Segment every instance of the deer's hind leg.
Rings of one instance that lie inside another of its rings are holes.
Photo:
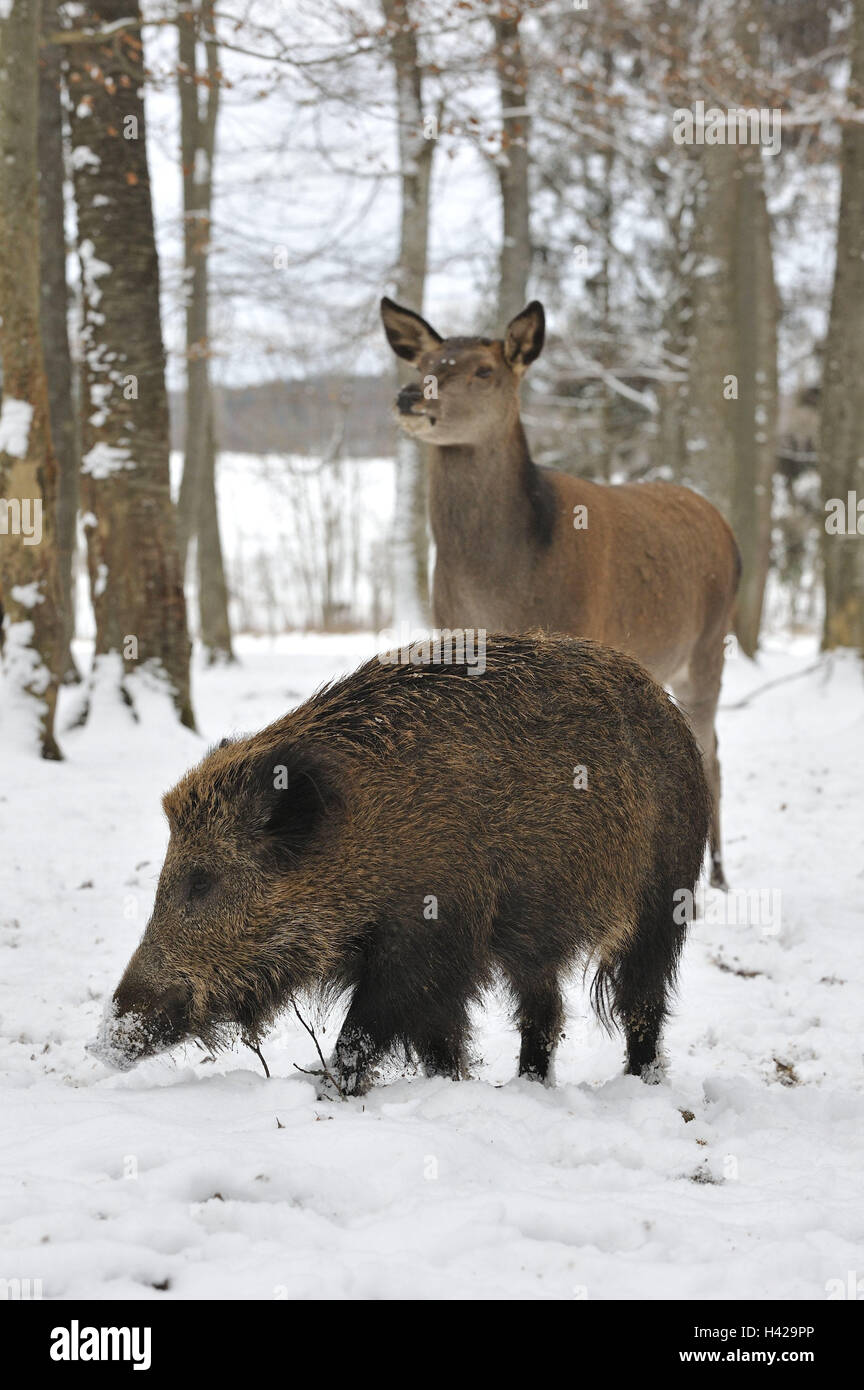
[[[724,890],[729,889],[723,866],[721,828],[721,777],[716,730],[716,716],[722,680],[724,655],[724,635],[720,634],[707,643],[696,648],[685,671],[672,682],[673,693],[689,721],[702,754],[706,778],[712,799],[712,807],[709,830],[710,876],[711,885]]]

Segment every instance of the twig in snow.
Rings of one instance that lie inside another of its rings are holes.
[[[344,1098],[344,1089],[336,1080],[328,1068],[316,1035],[313,1029],[302,1016],[293,997],[291,1001],[295,1013],[304,1028],[309,1034],[313,1041],[321,1063],[321,1071],[311,1071],[293,1063],[295,1069],[306,1074],[323,1076],[335,1089],[337,1093]]]
[[[804,669],[772,680],[755,689],[738,701],[732,703],[719,705],[721,710],[737,710],[745,707],[759,695],[772,688],[815,672],[823,668],[825,664],[824,657]]]
[[[247,1039],[244,1039],[244,1044],[257,1055],[262,1064],[266,1078],[270,1079],[270,1074],[268,1066],[265,1059],[262,1054],[258,1045],[251,1042]]]

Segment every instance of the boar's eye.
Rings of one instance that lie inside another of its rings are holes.
[[[212,886],[212,877],[204,870],[195,870],[189,877],[187,895],[189,901],[206,896]]]

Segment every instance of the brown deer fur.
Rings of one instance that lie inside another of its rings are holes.
[[[424,319],[384,298],[381,317],[392,349],[418,369],[421,381],[400,391],[395,415],[404,430],[430,447],[429,503],[436,554],[432,616],[440,628],[469,627],[512,633],[541,629],[594,639],[637,658],[658,681],[670,687],[689,717],[703,755],[714,802],[710,836],[712,883],[724,887],[720,826],[720,779],[715,723],[724,659],[724,637],[730,629],[740,570],[739,550],[728,524],[713,505],[692,490],[661,482],[604,486],[532,463],[520,417],[519,385],[525,370],[542,350],[545,328],[543,308],[536,300],[510,323],[505,340],[441,337]]]

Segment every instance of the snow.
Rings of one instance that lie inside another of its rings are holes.
[[[11,597],[16,603],[25,608],[32,608],[44,601],[44,596],[41,591],[41,585],[39,581],[32,581],[28,584],[11,586]]]
[[[134,1044],[146,1028],[146,1021],[138,1014],[128,1013],[119,1019],[113,1000],[109,998],[103,1011],[95,1039],[87,1045],[87,1051],[111,1068],[122,1071],[130,1070],[134,1065],[138,1054],[135,1049]]]
[[[134,678],[138,725],[99,680],[90,724],[61,734],[66,762],[45,764],[0,736],[2,868],[0,1006],[0,1207],[7,1277],[41,1278],[45,1298],[745,1298],[824,1299],[830,1282],[862,1268],[862,945],[860,771],[864,750],[860,668],[851,658],[818,663],[808,644],[729,661],[720,723],[729,873],[737,894],[783,895],[779,923],[734,913],[709,889],[685,953],[679,1003],[667,1035],[668,1077],[654,1088],[620,1075],[621,1046],[598,1032],[579,981],[569,991],[569,1020],[553,1090],[515,1079],[516,1039],[497,996],[477,1018],[475,1079],[457,1084],[394,1068],[363,1101],[318,1102],[312,1082],[295,1069],[319,1066],[312,1042],[292,1015],[280,1021],[263,1048],[273,1079],[245,1049],[208,1060],[193,1045],[118,1074],[87,1052],[108,998],[147,920],[166,837],[159,796],[218,736],[259,727],[374,650],[371,636],[308,636],[238,641],[242,665],[194,673],[200,737],[171,721],[157,683]],[[334,1041],[339,1011],[316,1029],[326,1052]],[[80,695],[61,692],[61,731]]]
[[[97,279],[110,274],[112,266],[96,257],[93,242],[89,238],[82,241],[79,252],[88,305],[95,309],[101,299],[101,292],[96,283]],[[75,149],[74,154],[81,154],[80,149]]]
[[[110,414],[110,400],[113,388],[111,382],[100,382],[92,381],[90,387],[90,401],[96,408],[89,416],[89,422],[97,429],[102,428],[108,421]]]
[[[13,749],[21,756],[34,757],[40,741],[40,721],[45,712],[44,702],[33,697],[43,694],[50,684],[50,674],[33,646],[34,624],[30,619],[10,621],[7,615],[3,628],[4,647],[0,675],[0,764],[6,774],[7,761],[6,752]],[[27,608],[43,600],[36,584],[13,587],[11,597]],[[5,798],[0,792],[0,843],[4,843],[2,828],[4,818],[2,807]],[[5,910],[0,907],[0,924]]]
[[[7,396],[3,400],[0,410],[0,453],[4,452],[12,457],[25,458],[27,454],[30,428],[33,414],[33,407],[31,403],[23,401]]]
[[[111,445],[104,441],[95,443],[83,457],[81,472],[98,480],[104,480],[114,473],[127,469],[134,469],[135,465],[131,458],[130,450],[123,446]]]
[[[394,512],[400,507],[395,495],[398,479],[392,458],[346,458],[327,463],[303,455],[256,455],[225,452],[219,454],[217,481],[221,538],[233,601],[232,621],[235,629],[269,631],[272,624],[313,626],[319,621],[323,596],[321,556],[332,555],[333,598],[361,616],[360,622],[374,623],[374,583],[391,557],[388,549]],[[175,453],[170,460],[175,498],[182,473],[182,455]],[[190,611],[195,615],[194,582]],[[402,581],[402,592],[412,586]]]
[[[71,163],[74,170],[79,171],[87,169],[98,171],[101,163],[99,156],[88,147],[79,145],[73,148],[71,154]]]

